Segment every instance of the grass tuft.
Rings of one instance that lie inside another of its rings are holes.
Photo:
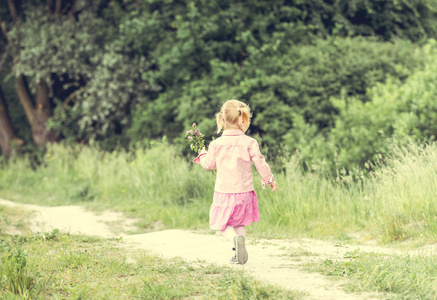
[[[354,292],[372,291],[382,292],[391,294],[393,298],[406,299],[435,299],[437,296],[437,270],[435,267],[437,260],[437,256],[417,255],[410,255],[402,256],[398,255],[388,256],[380,254],[370,253],[360,253],[359,255],[355,255],[346,261],[335,262],[331,260],[325,260],[322,271],[325,275],[337,277],[341,277],[349,279],[347,286],[348,290]]]

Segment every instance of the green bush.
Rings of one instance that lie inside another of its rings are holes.
[[[437,89],[435,85],[437,78],[437,44],[433,39],[419,52],[423,57],[423,66],[418,68],[403,82],[391,76],[385,84],[378,84],[368,91],[367,95],[370,101],[363,102],[359,99],[347,97],[333,98],[331,101],[338,110],[339,114],[335,121],[335,125],[329,135],[329,141],[336,152],[336,162],[339,168],[346,168],[363,167],[368,162],[374,162],[383,157],[390,156],[394,144],[402,145],[412,140],[423,144],[437,138],[437,126],[435,122],[437,118]]]
[[[158,139],[165,134],[170,141],[181,142],[181,133],[193,122],[197,122],[209,139],[214,135],[214,114],[225,100],[236,98],[249,103],[254,110],[251,134],[259,136],[260,140],[271,152],[272,159],[282,152],[299,150],[307,162],[318,155],[301,149],[319,145],[333,126],[338,109],[329,101],[330,97],[339,97],[341,92],[349,96],[355,96],[362,101],[369,101],[366,90],[390,76],[404,80],[415,66],[419,64],[420,55],[411,55],[417,46],[409,41],[421,39],[434,35],[433,6],[427,2],[389,1],[384,5],[366,1],[338,1],[331,3],[320,1],[301,3],[253,1],[248,3],[230,2],[180,1],[164,9],[165,3],[161,1],[151,1],[135,15],[124,20],[122,28],[122,43],[133,45],[137,53],[147,54],[156,67],[156,72],[152,76],[164,87],[152,100],[141,103],[133,113],[127,134],[131,141]],[[400,26],[397,21],[403,18],[410,23],[408,28]],[[396,35],[409,39],[403,40],[395,39]],[[332,159],[323,154],[317,158]],[[371,20],[369,27],[362,19]],[[141,31],[149,34],[138,36]],[[392,42],[381,42],[385,39]]]
[[[362,38],[345,39],[333,38],[327,40],[315,39],[313,45],[298,45],[277,52],[268,47],[260,49],[251,48],[249,57],[240,65],[215,59],[211,61],[211,76],[189,82],[179,90],[165,92],[155,101],[137,110],[134,116],[132,126],[128,132],[131,139],[136,140],[146,137],[150,139],[157,138],[163,134],[169,134],[170,140],[182,143],[182,133],[195,121],[205,134],[208,141],[215,135],[215,114],[225,100],[235,98],[247,102],[254,112],[250,134],[258,137],[263,146],[269,149],[272,159],[285,152],[299,150],[304,160],[308,162],[316,158],[332,159],[325,154],[326,150],[318,148],[321,153],[308,153],[307,149],[315,147],[326,138],[327,134],[334,125],[334,120],[339,111],[330,100],[331,97],[338,97],[342,91],[345,95],[354,96],[361,102],[369,101],[370,97],[366,93],[367,89],[391,76],[402,81],[408,76],[408,72],[420,64],[420,54],[412,55],[417,47],[409,42],[399,41],[392,43],[383,43]]]

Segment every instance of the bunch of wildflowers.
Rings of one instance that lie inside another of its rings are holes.
[[[203,135],[197,127],[196,123],[192,123],[192,129],[187,131],[186,130],[186,135],[190,144],[190,149],[195,152],[200,153],[201,151],[204,147],[204,142]]]

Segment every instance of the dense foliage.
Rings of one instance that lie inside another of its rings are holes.
[[[437,7],[432,0],[395,0],[385,1],[353,0],[278,1],[126,0],[73,1],[74,7],[65,6],[65,13],[47,14],[47,7],[52,1],[21,1],[21,18],[13,23],[5,7],[1,6],[0,15],[8,30],[9,43],[3,38],[0,45],[7,50],[4,56],[15,59],[4,64],[3,83],[12,122],[19,135],[31,142],[17,98],[13,92],[14,78],[23,75],[27,77],[32,95],[36,96],[35,86],[43,79],[49,86],[52,114],[47,125],[56,133],[58,140],[87,143],[97,142],[108,150],[166,137],[177,143],[192,122],[197,122],[208,139],[212,138],[215,126],[213,116],[224,100],[235,98],[247,102],[254,112],[250,133],[260,139],[270,155],[276,157],[298,152],[300,160],[306,168],[328,161],[326,168],[331,171],[339,167],[351,168],[364,163],[383,150],[393,131],[387,131],[377,123],[369,125],[372,119],[360,113],[364,111],[372,115],[373,97],[384,97],[371,89],[390,79],[387,85],[408,83],[410,74],[420,71],[429,52],[421,50],[422,41],[437,37]],[[433,125],[422,122],[415,135],[422,140],[435,137]],[[372,133],[363,136],[358,128],[353,132],[349,130],[351,125],[364,128]],[[361,139],[370,139],[381,147],[361,143]],[[375,139],[374,135],[382,131],[387,139]],[[422,111],[416,111],[418,120]],[[421,109],[430,108],[424,103]]]
[[[340,112],[340,114],[330,135],[332,146],[335,146],[338,153],[337,161],[341,168],[346,168],[352,166],[364,166],[368,160],[377,161],[378,155],[387,156],[392,154],[393,144],[404,144],[412,140],[416,142],[426,143],[437,138],[437,127],[435,121],[437,117],[437,102],[435,101],[437,94],[436,84],[437,80],[437,43],[433,41],[426,45],[422,54],[424,58],[424,66],[411,73],[407,80],[402,82],[395,78],[390,77],[385,84],[379,84],[368,91],[367,95],[371,100],[364,103],[358,99],[345,97],[331,100]]]

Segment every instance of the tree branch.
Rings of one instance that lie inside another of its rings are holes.
[[[26,80],[24,75],[20,75],[17,79],[17,90],[20,102],[22,105],[28,120],[31,125],[31,127],[35,120],[34,111],[34,107],[27,85]]]
[[[9,43],[11,43],[12,42],[9,36],[8,32],[6,28],[6,26],[1,20],[0,18],[0,26],[3,34],[8,42]]]
[[[65,108],[69,103],[73,101],[73,100],[76,96],[76,94],[82,89],[78,89],[76,90],[69,95],[65,100],[63,104],[63,108]]]
[[[17,6],[17,3],[13,0],[8,0],[8,4],[11,17],[14,22],[16,22],[18,20],[19,14],[19,10]]]
[[[0,61],[0,72],[2,71],[3,67],[3,66],[5,63],[6,59],[9,55],[9,53],[8,53],[9,51],[5,51]]]

